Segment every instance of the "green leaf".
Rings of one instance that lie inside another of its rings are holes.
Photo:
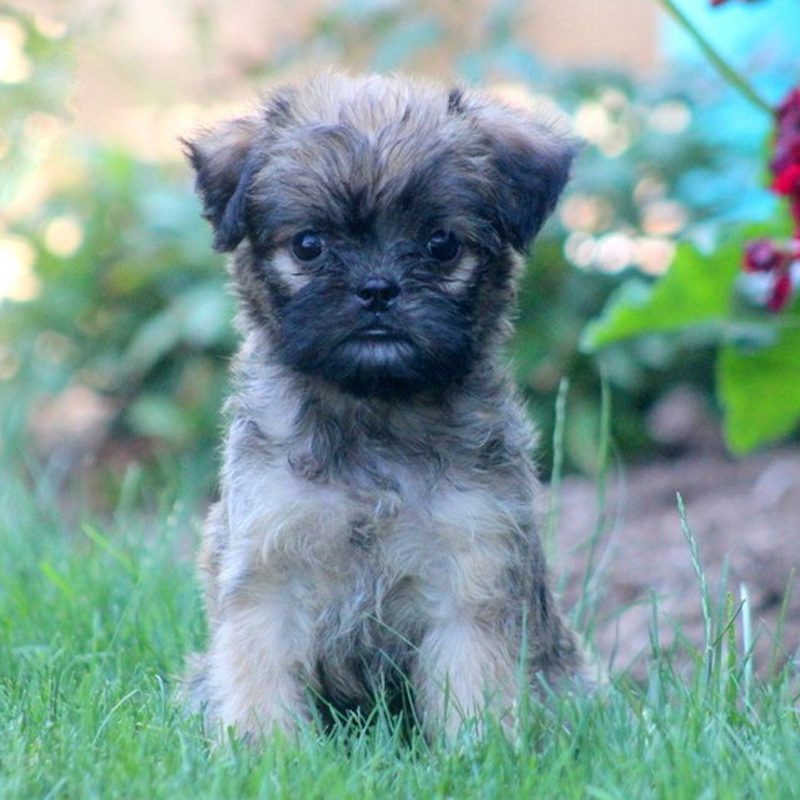
[[[656,333],[682,332],[693,330],[709,331],[719,337],[728,334],[732,315],[733,285],[741,272],[742,256],[747,242],[760,237],[785,237],[791,229],[791,224],[783,213],[765,222],[743,225],[726,231],[724,241],[711,253],[703,253],[689,242],[680,243],[668,273],[649,286],[641,278],[629,281],[610,297],[601,316],[587,325],[583,332],[581,347],[586,352],[594,352],[608,345],[625,339]]]
[[[721,348],[717,366],[717,384],[719,396],[724,409],[724,432],[729,446],[733,452],[745,453],[764,443],[776,440],[793,431],[800,422],[800,327],[784,327],[775,345],[760,349],[744,348],[731,344]]]
[[[703,254],[692,244],[684,243],[678,247],[674,261],[668,272],[654,284],[648,285],[641,279],[629,280],[612,295],[600,318],[589,323],[584,331],[580,347],[585,351],[594,352],[612,343],[645,334],[673,332],[695,328],[719,328],[721,333],[729,317],[731,289],[741,267],[740,245],[738,240],[734,246],[726,245],[710,255]]]

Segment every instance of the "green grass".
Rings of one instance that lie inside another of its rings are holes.
[[[797,797],[800,788],[800,718],[788,675],[764,685],[754,680],[732,619],[743,610],[729,599],[717,609],[707,596],[709,645],[698,653],[694,666],[679,673],[664,656],[655,656],[648,682],[642,687],[620,675],[594,697],[561,699],[550,708],[532,707],[524,713],[519,740],[512,745],[491,729],[480,742],[468,736],[449,746],[428,743],[418,736],[404,739],[391,719],[383,717],[368,729],[342,725],[327,736],[308,728],[295,740],[274,740],[257,752],[234,743],[212,750],[197,718],[184,718],[173,696],[184,654],[202,644],[203,620],[193,573],[189,516],[164,493],[160,510],[136,517],[131,488],[124,509],[108,524],[68,522],[42,490],[33,492],[5,469],[0,496],[0,798],[66,797],[199,798],[241,797],[670,798]]]

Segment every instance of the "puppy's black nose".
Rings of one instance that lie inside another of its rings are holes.
[[[376,312],[387,310],[394,302],[400,291],[398,283],[383,276],[369,276],[355,292],[364,310]]]

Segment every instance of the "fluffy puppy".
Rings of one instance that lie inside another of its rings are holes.
[[[487,711],[506,724],[512,720],[521,674],[529,687],[562,683],[580,672],[580,654],[552,599],[537,530],[535,472],[530,459],[532,434],[508,375],[500,349],[507,337],[521,257],[555,204],[568,176],[574,145],[534,118],[472,91],[451,90],[398,78],[326,76],[270,95],[257,115],[229,121],[185,144],[217,250],[234,252],[230,268],[241,311],[238,322],[244,339],[234,365],[220,498],[208,517],[201,563],[210,629],[207,653],[194,657],[190,693],[209,718],[252,738],[307,718],[315,701],[338,708],[368,707],[380,692],[392,697],[407,690],[426,731],[454,734],[465,719]]]

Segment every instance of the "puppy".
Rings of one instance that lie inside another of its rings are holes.
[[[308,719],[315,702],[338,709],[367,708],[380,696],[409,695],[426,731],[454,735],[465,720],[488,713],[506,725],[513,720],[521,680],[533,689],[579,676],[580,652],[551,598],[536,522],[537,479],[530,458],[532,434],[501,355],[523,254],[556,202],[568,176],[574,145],[534,118],[471,91],[451,90],[398,78],[326,76],[270,95],[258,114],[222,124],[185,144],[217,250],[233,253],[230,270],[239,301],[242,344],[234,365],[219,502],[210,511],[201,559],[210,629],[207,653],[194,657],[190,693],[209,718],[251,739]]]

